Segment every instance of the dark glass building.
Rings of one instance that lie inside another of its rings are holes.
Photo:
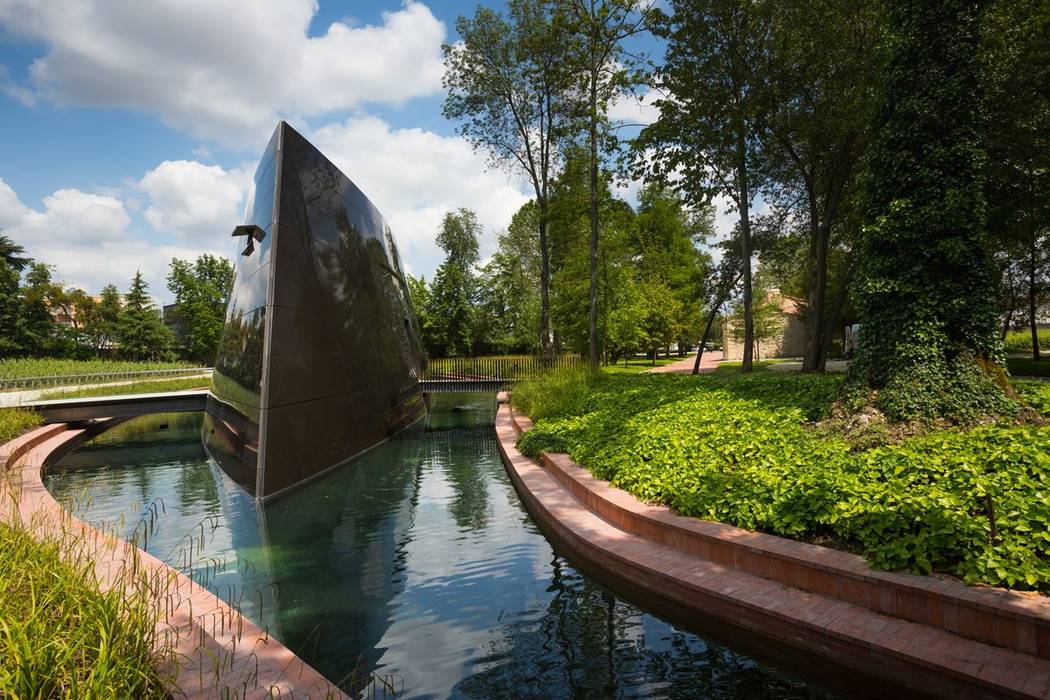
[[[347,461],[421,419],[427,410],[419,387],[422,353],[404,273],[389,227],[374,206],[354,184],[300,134],[281,121],[258,166],[244,224],[233,231],[240,247],[204,423],[204,443],[213,457],[231,477],[261,500],[272,498]]]

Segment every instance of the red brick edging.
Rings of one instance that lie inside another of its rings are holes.
[[[127,567],[130,563],[150,581],[161,616],[157,634],[159,670],[176,698],[265,697],[348,698],[312,667],[214,594],[156,558],[75,518],[52,497],[41,481],[41,471],[50,458],[88,436],[85,430],[57,424],[39,428],[0,446],[0,472],[7,472],[0,481],[0,491],[7,487],[7,478],[15,479],[16,504],[6,493],[0,501],[0,520],[19,517],[36,537],[74,537],[81,552],[90,547],[99,581],[104,589],[127,585]]]
[[[503,405],[497,415],[497,432],[505,465],[532,516],[581,563],[606,575],[633,583],[647,598],[672,604],[687,618],[694,615],[729,624],[780,646],[788,645],[865,675],[865,682],[883,680],[908,692],[944,697],[1050,697],[1050,661],[1046,660],[1050,614],[1046,598],[995,589],[969,588],[957,582],[874,570],[855,555],[711,522],[678,516],[665,507],[648,505],[596,478],[565,455],[543,455],[541,464],[522,456],[515,448],[516,437],[532,423]],[[859,685],[851,691],[876,696],[887,691]]]

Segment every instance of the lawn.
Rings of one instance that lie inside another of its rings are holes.
[[[657,367],[669,365],[686,358],[681,358],[674,354],[670,358],[661,357],[657,358],[654,365],[653,360],[642,357],[636,357],[610,365],[606,365],[601,368],[603,372],[610,374],[637,374]]]
[[[645,501],[663,503],[681,513],[802,540],[822,542],[863,554],[878,568],[951,573],[968,581],[1050,592],[1050,427],[1002,424],[933,432],[897,443],[862,450],[821,424],[839,391],[842,377],[765,372],[750,375],[720,374],[706,376],[648,375],[590,377],[563,373],[515,387],[513,402],[536,421],[536,427],[518,443],[527,455],[542,450],[567,452],[580,464]],[[1024,382],[1021,393],[1045,411],[1050,398],[1044,386]]]
[[[1050,351],[1048,351],[1046,356],[1042,357],[1038,362],[1030,358],[1025,358],[1007,357],[1007,366],[1012,376],[1035,376],[1050,377]]]
[[[198,377],[152,380],[60,391],[53,391],[42,393],[41,400],[72,398],[93,397],[177,391],[210,387],[210,377]]]
[[[0,359],[0,381],[4,380],[72,375],[113,373],[167,369],[193,368],[196,364],[184,362],[142,362],[103,360],[79,360],[40,358]]]

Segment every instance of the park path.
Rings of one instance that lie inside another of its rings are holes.
[[[695,361],[695,353],[681,360],[667,365],[645,370],[648,373],[668,373],[691,374]],[[701,359],[700,373],[705,374],[713,373],[717,367],[722,358],[722,351],[706,351]]]

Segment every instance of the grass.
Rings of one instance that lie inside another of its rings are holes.
[[[1038,362],[1030,358],[1021,358],[1007,357],[1007,366],[1012,376],[1035,376],[1050,377],[1050,350],[1046,356],[1041,358]]]
[[[823,423],[839,393],[842,376],[761,372],[750,375],[731,373],[695,377],[673,375],[581,376],[565,373],[515,386],[513,402],[535,420],[535,428],[520,439],[519,448],[528,455],[542,450],[569,453],[578,464],[645,501],[665,504],[684,514],[805,541],[817,541],[861,553],[876,567],[925,573],[946,572],[974,582],[1050,592],[1050,480],[1050,427],[1010,424],[984,425],[968,430],[939,430],[895,443],[864,448],[850,442]],[[1047,407],[1050,397],[1043,388],[1025,384],[1019,389],[1030,404]]]
[[[0,380],[22,379],[32,377],[46,377],[71,375],[113,373],[167,369],[191,368],[197,366],[193,363],[181,362],[141,362],[94,359],[90,360],[78,360],[43,358],[0,359]]]
[[[684,359],[674,355],[668,358],[664,357],[657,358],[655,363],[650,359],[636,357],[610,365],[602,366],[602,371],[609,374],[638,374],[654,368],[669,365]]]
[[[93,564],[87,558],[71,562],[69,556],[60,556],[60,545],[55,541],[37,542],[21,525],[0,525],[0,697],[19,698],[161,698],[169,695],[157,675],[152,649],[156,620],[145,596],[125,596],[119,588],[101,592],[96,581]]]
[[[1018,331],[1014,331],[1007,334],[1004,343],[1005,348],[1007,352],[1024,352],[1031,353],[1033,349],[1032,338],[1030,328]],[[1050,328],[1037,329],[1037,335],[1041,349],[1050,352]]]
[[[209,377],[191,377],[185,378],[141,381],[130,383],[100,386],[70,390],[44,392],[41,397],[42,400],[107,396],[177,391],[200,388],[207,388],[211,381]]]
[[[768,370],[771,365],[787,363],[798,361],[790,359],[774,359],[770,360],[763,360],[753,361],[753,371],[763,371]],[[718,366],[714,372],[724,374],[731,373],[738,373],[742,365],[742,361],[722,361]]]
[[[0,443],[6,442],[37,426],[42,422],[40,415],[30,409],[16,408],[0,408]],[[0,465],[1,470],[4,465]]]

